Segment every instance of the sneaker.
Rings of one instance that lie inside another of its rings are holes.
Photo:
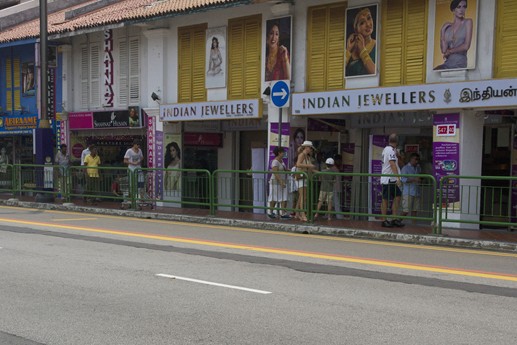
[[[396,219],[392,221],[392,225],[396,227],[404,227],[405,225],[400,219]]]
[[[275,219],[276,217],[276,215],[274,214],[268,213],[268,217],[272,219]]]
[[[285,214],[280,217],[282,219],[292,219],[292,216],[288,214]]]
[[[391,228],[393,227],[393,225],[390,221],[386,220],[382,222],[382,227]]]

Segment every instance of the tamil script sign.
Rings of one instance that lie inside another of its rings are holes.
[[[292,114],[297,115],[328,114],[337,113],[385,112],[396,111],[423,110],[487,107],[506,107],[517,106],[517,79],[502,79],[494,80],[468,82],[419,85],[396,87],[344,90],[328,92],[302,93],[296,93],[292,95]]]

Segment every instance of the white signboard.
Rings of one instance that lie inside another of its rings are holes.
[[[303,93],[296,93],[292,95],[292,114],[297,115],[328,114],[398,111],[487,107],[508,107],[517,106],[517,79],[502,79],[500,80],[493,80],[470,82],[418,85],[398,87],[376,88],[345,90],[329,92]]]
[[[188,103],[168,104],[160,105],[160,121],[172,121],[176,122],[180,121],[213,120],[243,119],[248,118],[260,118],[262,115],[262,101],[258,99],[242,100],[228,101],[208,102]]]

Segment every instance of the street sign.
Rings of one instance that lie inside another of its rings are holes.
[[[274,106],[278,108],[288,107],[290,98],[290,87],[288,83],[289,81],[280,80],[273,83],[271,90],[271,100]]]

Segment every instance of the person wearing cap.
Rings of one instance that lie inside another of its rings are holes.
[[[287,207],[287,199],[288,195],[287,190],[287,174],[277,173],[275,172],[284,172],[287,170],[283,160],[285,149],[281,147],[275,147],[273,151],[275,158],[272,160],[271,165],[272,172],[269,182],[269,194],[268,201],[270,206],[270,210],[268,213],[268,217],[273,219],[277,217],[274,212],[275,205],[279,205],[283,210],[282,215],[278,214],[282,219],[289,219],[292,217],[285,212],[285,208]]]
[[[320,175],[320,180],[321,184],[320,189],[317,208],[314,218],[317,219],[319,215],[319,211],[325,202],[327,206],[328,214],[327,220],[331,220],[331,216],[330,212],[332,211],[333,197],[334,186],[336,181],[337,176],[335,173],[339,172],[335,165],[334,159],[328,158],[325,162],[326,168],[321,171],[324,173],[329,173]],[[333,173],[332,176],[330,173]]]
[[[314,149],[313,145],[311,141],[304,141],[301,146],[302,149],[298,156],[296,164],[297,170],[299,172],[304,172],[305,174],[298,175],[297,183],[298,185],[298,198],[297,203],[295,208],[299,210],[299,213],[295,217],[295,218],[305,222],[307,222],[307,218],[304,211],[306,206],[305,202],[307,197],[307,188],[308,184],[306,180],[307,176],[306,174],[312,173],[316,170],[311,160],[311,155]]]

